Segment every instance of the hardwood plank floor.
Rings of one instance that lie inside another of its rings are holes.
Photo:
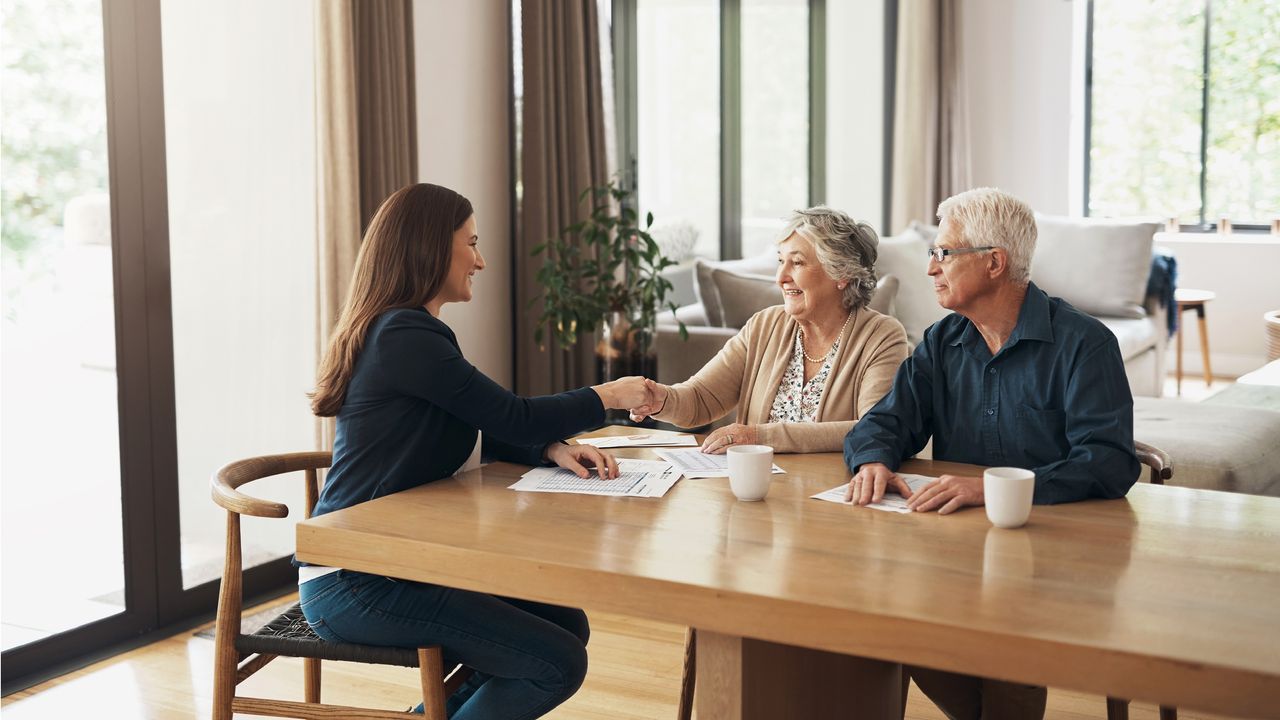
[[[188,631],[6,697],[0,705],[5,720],[64,718],[80,714],[99,714],[113,718],[144,718],[148,720],[186,720],[210,717],[211,701],[213,642]],[[683,627],[599,613],[592,614],[591,665],[585,685],[573,699],[548,716],[554,720],[645,720],[674,718],[681,670]],[[416,670],[342,663],[325,664],[323,698],[326,702],[389,709],[405,708],[418,702]],[[281,658],[241,685],[242,692],[263,697],[302,699],[301,661]],[[1105,717],[1105,703],[1102,697],[1051,689],[1047,717],[1053,720],[1076,720]],[[906,717],[910,720],[946,720],[914,687],[909,698]],[[1157,720],[1156,707],[1135,702],[1131,709],[1132,720]],[[1222,720],[1222,716],[1181,712],[1184,720]]]

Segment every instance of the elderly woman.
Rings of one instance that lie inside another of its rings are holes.
[[[867,308],[876,284],[877,237],[873,229],[832,208],[820,206],[793,213],[778,249],[777,283],[784,293],[784,303],[758,312],[701,371],[685,382],[668,387],[648,380],[650,395],[646,405],[631,410],[635,419],[651,416],[679,426],[692,427],[718,420],[737,407],[737,421],[709,433],[702,447],[703,452],[722,454],[730,445],[763,443],[780,452],[835,452],[857,420],[887,393],[899,364],[909,355],[905,332],[899,321]]]

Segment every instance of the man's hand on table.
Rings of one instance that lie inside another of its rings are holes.
[[[865,463],[859,467],[858,471],[851,479],[845,493],[845,501],[861,505],[882,501],[886,490],[894,490],[905,498],[912,498],[912,492],[906,481],[882,463]]]
[[[983,478],[974,476],[942,475],[938,479],[927,485],[908,500],[908,508],[916,511],[925,512],[937,509],[939,513],[945,515],[967,506],[980,506],[984,504]]]
[[[545,458],[560,467],[570,470],[583,479],[591,476],[586,467],[594,467],[601,480],[615,479],[620,475],[616,459],[609,453],[590,445],[570,445],[557,442],[548,445],[545,450]]]

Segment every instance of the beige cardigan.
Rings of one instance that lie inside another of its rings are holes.
[[[825,386],[816,419],[813,423],[768,423],[775,396],[791,357],[798,324],[779,305],[756,313],[713,359],[689,380],[669,387],[663,410],[654,417],[681,427],[694,427],[718,420],[737,407],[737,422],[758,426],[760,443],[772,446],[777,452],[819,452],[840,451],[843,439],[858,419],[888,393],[898,367],[909,354],[905,330],[897,320],[866,308],[860,309],[842,335],[841,344]]]

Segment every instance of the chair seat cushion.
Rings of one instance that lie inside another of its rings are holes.
[[[294,604],[279,616],[251,635],[240,635],[236,638],[235,647],[242,656],[259,653],[292,657],[302,657],[418,668],[418,654],[416,649],[328,642],[318,637],[307,623],[298,604]]]

